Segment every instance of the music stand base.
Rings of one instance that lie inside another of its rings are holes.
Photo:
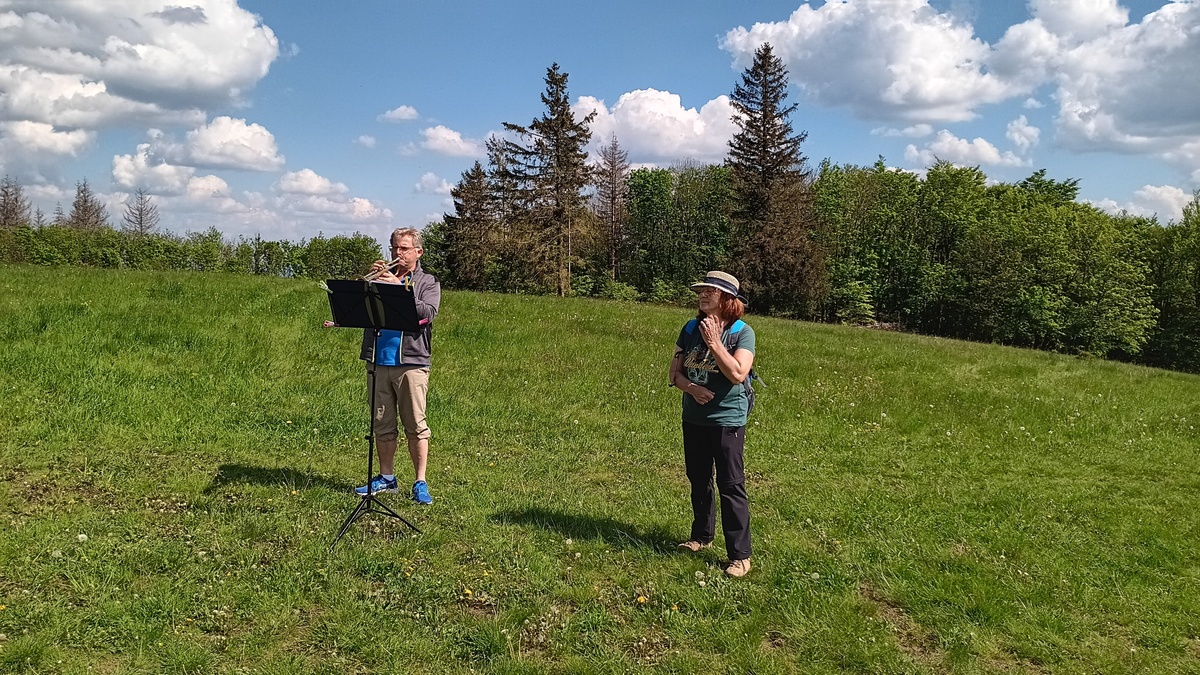
[[[388,516],[399,520],[417,533],[421,533],[421,530],[380,501],[373,494],[363,495],[360,502],[350,514],[344,522],[330,547],[331,552],[352,524],[359,518],[368,513],[376,513]]]

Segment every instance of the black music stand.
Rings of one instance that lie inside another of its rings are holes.
[[[374,359],[377,353],[380,334],[383,329],[411,332],[420,331],[420,320],[416,310],[414,293],[409,285],[378,283],[361,280],[327,280],[326,285],[334,326],[366,329],[373,331],[373,344],[372,359],[368,364],[369,384],[371,389],[368,434],[368,452],[367,493],[343,523],[330,548],[331,552],[353,522],[366,513],[378,513],[398,519],[414,531],[421,532],[417,527],[381,502],[369,489],[373,478],[374,436],[372,418],[375,407],[375,384],[376,370]]]

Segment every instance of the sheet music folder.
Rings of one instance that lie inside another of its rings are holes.
[[[331,280],[326,281],[329,301],[334,323],[339,327],[347,327],[371,329],[385,329],[408,332],[415,332],[421,329],[415,303],[415,296],[412,289],[403,284],[393,284],[356,280]]]

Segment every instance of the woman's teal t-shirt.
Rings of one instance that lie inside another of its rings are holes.
[[[698,326],[698,320],[693,319],[682,328],[676,345],[682,350],[680,371],[692,382],[714,392],[714,397],[706,404],[700,405],[687,393],[683,394],[683,421],[704,426],[738,427],[747,425],[748,401],[741,383],[733,383],[720,371],[713,356],[704,342]],[[726,328],[722,336],[722,343],[728,346],[732,345],[731,353],[743,348],[755,353],[755,335],[753,329],[742,321],[738,321]]]

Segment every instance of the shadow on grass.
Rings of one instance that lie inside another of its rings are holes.
[[[291,468],[271,468],[240,464],[221,464],[210,484],[202,492],[209,494],[228,484],[241,483],[277,486],[298,490],[317,488],[324,488],[337,492],[348,492],[356,486],[344,482],[334,481]]]
[[[500,512],[492,515],[492,521],[523,526],[535,526],[574,539],[592,539],[623,548],[645,548],[660,553],[675,552],[676,535],[665,529],[656,527],[643,530],[634,525],[605,517],[596,517],[555,511],[534,507]]]

